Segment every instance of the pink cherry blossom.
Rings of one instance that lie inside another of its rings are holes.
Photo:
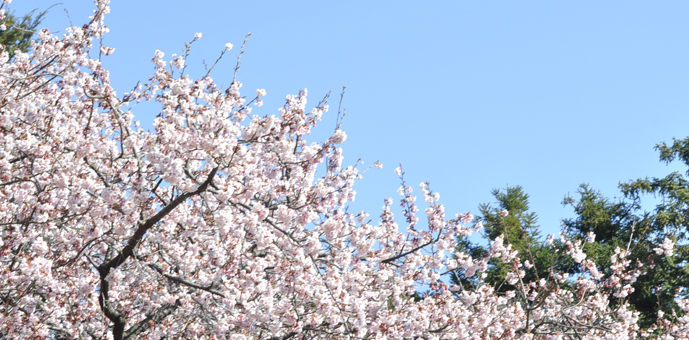
[[[673,241],[666,237],[664,240],[665,241],[653,250],[659,255],[672,256],[673,253],[674,243]]]

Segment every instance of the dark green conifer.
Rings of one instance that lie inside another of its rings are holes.
[[[537,213],[529,211],[529,195],[524,192],[521,186],[507,187],[504,191],[500,189],[494,189],[492,193],[498,203],[495,207],[488,203],[479,205],[480,216],[476,219],[483,224],[483,235],[487,242],[495,240],[498,236],[503,235],[505,243],[511,244],[513,249],[517,250],[522,263],[528,260],[534,266],[525,273],[524,282],[540,279],[548,276],[548,270],[554,262],[556,256],[539,239],[540,235],[537,224],[538,218]],[[486,272],[487,276],[485,281],[496,287],[500,291],[514,290],[514,286],[507,284],[504,280],[506,275],[511,269],[512,264],[503,262],[499,259],[495,258],[488,262],[490,266]],[[467,253],[476,259],[485,255],[487,251],[486,247],[473,243],[465,237],[459,240],[458,250]],[[451,278],[453,283],[465,286],[475,284],[459,273]],[[508,210],[508,215],[504,217],[499,213],[503,210]]]
[[[580,186],[578,200],[567,196],[562,204],[572,205],[577,217],[563,220],[567,231],[577,237],[583,238],[589,232],[596,233],[596,243],[585,245],[585,250],[605,273],[609,275],[610,258],[616,247],[630,250],[629,258],[635,263],[645,264],[647,273],[639,278],[633,285],[635,290],[628,298],[629,303],[641,314],[640,326],[649,328],[657,319],[658,311],[662,311],[667,315],[681,312],[675,302],[676,297],[689,298],[689,268],[685,265],[689,259],[689,245],[687,241],[689,226],[689,181],[680,172],[674,172],[662,178],[645,178],[619,184],[624,198],[613,202],[585,185]],[[669,147],[666,143],[656,144],[656,150],[660,151],[660,161],[667,163],[678,160],[689,166],[689,138],[677,140]],[[651,194],[661,199],[660,203],[650,211],[643,211],[641,205],[641,196]],[[671,257],[654,251],[666,238],[672,240],[675,244],[674,252]]]
[[[4,45],[9,54],[10,58],[13,58],[17,50],[24,52],[28,51],[31,45],[31,41],[39,25],[47,12],[47,10],[39,13],[34,16],[36,9],[20,17],[16,17],[13,13],[7,13],[5,17],[1,22],[5,25],[5,30],[0,30],[0,44]]]

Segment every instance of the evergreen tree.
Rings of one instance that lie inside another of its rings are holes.
[[[563,221],[567,230],[574,236],[583,237],[590,232],[596,233],[596,242],[586,245],[587,254],[602,268],[609,268],[610,258],[616,248],[629,249],[632,261],[648,264],[645,275],[641,276],[633,285],[635,291],[628,297],[628,301],[641,313],[641,326],[646,327],[655,322],[659,311],[666,313],[680,313],[675,302],[676,297],[688,297],[689,273],[685,264],[689,258],[689,245],[687,245],[687,233],[689,225],[689,182],[681,173],[675,172],[663,178],[646,178],[619,184],[625,199],[614,202],[606,198],[586,185],[582,185],[578,192],[580,196],[578,200],[566,196],[563,204],[572,205],[577,217]],[[656,150],[660,150],[660,160],[667,163],[678,159],[689,166],[689,138],[682,140],[676,140],[671,147],[664,143],[656,145]],[[645,194],[652,194],[663,199],[651,212],[643,212],[639,199]],[[657,253],[654,248],[665,240],[666,237],[676,243],[672,256]]]
[[[10,58],[13,58],[17,50],[24,52],[28,51],[31,45],[31,41],[39,25],[47,12],[47,10],[39,13],[34,16],[36,9],[21,17],[17,17],[12,13],[7,13],[1,23],[5,25],[5,30],[0,30],[0,44],[2,44],[9,53]]]
[[[538,217],[535,212],[529,212],[529,195],[524,192],[521,186],[507,187],[504,191],[500,189],[494,189],[492,193],[496,200],[497,205],[493,206],[487,203],[479,205],[480,216],[477,217],[477,222],[483,225],[483,237],[489,242],[494,240],[501,235],[504,235],[504,242],[511,244],[513,249],[518,250],[522,262],[528,261],[535,266],[529,270],[523,280],[526,282],[546,277],[550,268],[556,261],[556,255],[542,245],[539,239],[540,235],[537,223]],[[491,260],[485,281],[496,287],[500,291],[514,290],[514,286],[510,285],[503,281],[511,267],[511,263],[504,263],[498,257]],[[466,238],[460,238],[457,250],[464,252],[476,259],[486,254],[486,247],[471,242]],[[452,277],[453,283],[464,286],[475,284],[466,279],[460,272]],[[500,215],[503,210],[509,211],[507,216]]]

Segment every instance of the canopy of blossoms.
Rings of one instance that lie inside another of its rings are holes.
[[[641,331],[636,325],[637,317],[624,300],[643,268],[625,259],[626,251],[619,248],[613,259],[613,275],[605,278],[582,251],[582,243],[562,238],[552,242],[553,251],[580,263],[585,272],[575,277],[556,272],[535,282],[521,282],[529,263],[522,263],[505,239],[496,239],[486,257],[476,259],[454,251],[457,237],[478,231],[469,213],[448,217],[438,197],[424,182],[420,187],[425,204],[421,213],[411,187],[403,184],[399,201],[404,215],[400,221],[392,214],[393,199],[387,199],[376,223],[365,213],[353,214],[346,209],[355,196],[354,185],[362,171],[342,165],[341,144],[347,135],[338,129],[324,142],[309,141],[310,132],[328,109],[325,100],[308,109],[306,90],[288,98],[277,116],[252,116],[252,107],[260,105],[265,89],[248,99],[239,94],[242,84],[234,78],[228,88],[220,88],[209,74],[197,80],[184,75],[186,54],[167,60],[159,50],[153,57],[154,73],[147,82],[118,95],[100,61],[114,51],[99,40],[108,30],[103,21],[109,10],[107,0],[99,0],[90,22],[59,37],[42,30],[30,53],[0,54],[0,339],[513,339],[630,339],[661,331],[667,336],[686,337],[689,332],[684,317],[662,319],[654,330]],[[491,257],[514,263],[505,280],[519,288],[500,295],[482,279]],[[134,120],[134,103],[154,100],[160,107],[151,132],[142,130]],[[475,282],[474,289],[447,285],[443,278],[458,271]],[[659,254],[673,254],[670,240],[656,248]],[[414,294],[421,286],[430,290],[420,298]]]

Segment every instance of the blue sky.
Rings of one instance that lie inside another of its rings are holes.
[[[559,204],[567,193],[574,194],[580,183],[589,183],[609,197],[619,196],[617,183],[646,176],[659,177],[674,171],[686,171],[685,166],[660,164],[654,144],[689,135],[689,20],[689,2],[593,1],[562,2],[540,1],[451,1],[439,2],[403,1],[281,1],[142,1],[114,0],[106,22],[111,30],[104,42],[116,51],[104,61],[119,94],[152,75],[154,50],[177,54],[200,31],[204,37],[193,45],[188,71],[193,77],[204,74],[202,62],[212,63],[228,41],[236,45],[211,75],[219,82],[230,83],[238,50],[247,32],[252,33],[237,77],[250,97],[258,87],[268,90],[264,106],[252,113],[260,115],[276,115],[286,96],[307,87],[313,105],[332,89],[331,107],[336,108],[342,85],[347,86],[344,102],[347,114],[343,127],[349,138],[343,145],[346,165],[362,157],[368,166],[378,159],[386,166],[381,170],[372,169],[356,187],[358,196],[351,209],[378,215],[385,197],[397,198],[398,179],[392,170],[402,162],[408,180],[419,193],[418,182],[429,181],[449,213],[477,212],[479,203],[492,202],[491,189],[520,184],[531,197],[531,210],[537,213],[544,233],[558,233],[561,218],[573,215],[571,210]],[[90,1],[65,0],[51,9],[42,26],[61,32],[70,25],[64,8],[75,25],[83,25],[94,8]],[[40,11],[54,4],[55,0],[15,0],[9,8],[19,15],[37,7]],[[314,135],[314,140],[324,140],[335,127],[336,110],[331,110]],[[142,105],[133,111],[146,127],[157,113],[155,105]]]

